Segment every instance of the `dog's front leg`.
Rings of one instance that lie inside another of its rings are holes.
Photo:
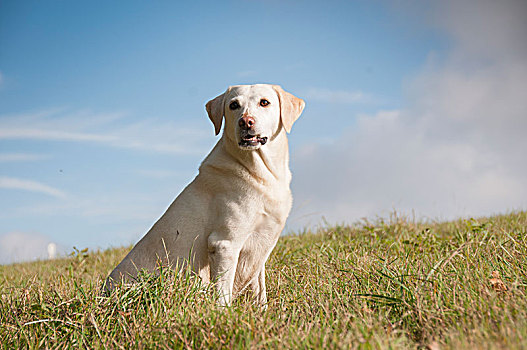
[[[263,265],[257,277],[252,281],[250,286],[255,298],[256,298],[256,303],[264,309],[268,308],[267,307],[267,301],[265,281],[265,265]]]
[[[213,233],[208,237],[208,251],[211,282],[216,283],[216,287],[219,293],[219,301],[220,305],[230,305],[232,300],[233,287],[238,260],[244,240],[223,239],[221,234]]]

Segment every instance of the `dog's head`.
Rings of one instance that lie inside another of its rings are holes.
[[[226,92],[210,101],[205,105],[210,119],[214,124],[216,136],[220,133],[223,118],[225,118],[225,124],[224,135],[238,144],[241,149],[248,150],[258,149],[266,144],[283,128],[289,133],[293,124],[300,115],[305,105],[304,101],[283,90],[280,86],[276,85],[256,84],[258,85],[241,85],[229,87]]]

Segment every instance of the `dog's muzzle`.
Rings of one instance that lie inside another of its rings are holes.
[[[254,129],[256,124],[255,119],[251,116],[244,114],[238,121],[238,125],[240,128],[240,139],[239,146],[243,148],[251,148],[266,144],[268,139],[267,137],[261,137],[260,135],[256,135]]]

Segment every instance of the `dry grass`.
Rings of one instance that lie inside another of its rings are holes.
[[[282,237],[267,264],[269,306],[265,312],[252,305],[250,296],[243,296],[230,308],[217,307],[211,289],[200,285],[199,280],[183,273],[175,277],[165,270],[159,279],[146,275],[133,287],[117,291],[110,297],[100,297],[99,290],[102,280],[124,255],[128,249],[110,250],[98,253],[80,252],[68,259],[4,266],[0,266],[0,347],[5,348],[355,348],[527,348],[527,212],[489,218],[441,223],[415,223],[398,217],[359,224],[352,227],[329,227],[320,231]]]

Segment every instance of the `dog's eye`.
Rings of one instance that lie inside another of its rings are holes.
[[[234,101],[230,103],[229,108],[232,110],[238,109],[240,106],[238,102],[236,101]]]
[[[261,99],[259,104],[261,105],[259,106],[266,107],[271,103],[269,101],[265,99]]]

